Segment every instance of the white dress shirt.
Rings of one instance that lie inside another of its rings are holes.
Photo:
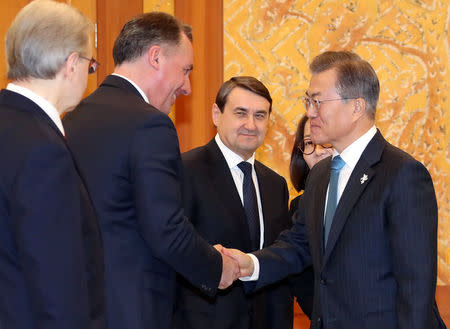
[[[219,148],[224,156],[234,181],[235,185],[240,197],[242,203],[243,205],[243,184],[244,174],[238,166],[240,162],[244,161],[242,157],[238,155],[228,148],[221,140],[218,134],[216,133],[215,140]],[[252,164],[252,177],[256,192],[258,208],[260,229],[260,241],[259,245],[261,249],[264,242],[264,225],[262,207],[260,195],[258,182],[256,172],[254,168],[254,164],[255,158],[253,153],[252,157],[247,160],[246,161]]]
[[[133,81],[126,77],[118,74],[117,73],[113,73],[110,75],[114,75],[124,79],[134,86],[138,91],[142,97],[145,101],[146,102],[150,104],[148,98],[141,88]]]
[[[377,131],[376,127],[372,126],[365,134],[360,137],[345,149],[340,154],[335,149],[333,153],[333,158],[338,155],[345,161],[345,164],[340,171],[338,183],[337,199],[337,203],[338,203],[346,186],[351,175],[363,152],[369,143],[375,135]],[[327,192],[326,201],[327,203],[329,186],[328,185]],[[326,209],[326,203],[324,209]]]
[[[29,99],[33,102],[37,104],[50,118],[56,125],[63,135],[65,135],[65,133],[61,120],[60,116],[56,108],[48,101],[41,96],[37,94],[29,89],[21,86],[19,86],[13,83],[9,83],[6,88],[6,89],[17,93]]]
[[[376,134],[377,130],[375,126],[372,126],[368,131],[351,144],[345,149],[341,152],[340,156],[345,162],[345,166],[341,169],[339,177],[338,186],[338,191],[337,202],[339,203],[340,198],[356,165],[368,144]],[[258,280],[260,267],[258,258],[252,254],[247,254],[252,258],[254,265],[254,271],[252,275],[248,277],[241,278],[242,281],[253,281]],[[333,154],[333,158],[339,154],[335,149]],[[327,200],[329,187],[328,185],[326,200]],[[326,203],[324,208],[326,210]]]

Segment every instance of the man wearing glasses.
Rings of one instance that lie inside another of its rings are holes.
[[[333,156],[318,163],[309,173],[302,204],[296,214],[296,221],[292,229],[281,234],[278,242],[250,256],[235,250],[224,251],[239,260],[241,273],[257,280],[256,289],[299,271],[312,262],[315,274],[314,305],[310,328],[380,329],[410,329],[445,328],[435,304],[437,248],[437,205],[432,180],[426,168],[406,153],[388,143],[374,125],[379,91],[378,77],[370,64],[354,54],[346,52],[326,52],[316,57],[310,65],[312,76],[304,101],[311,124],[311,139],[316,144],[331,143],[334,148]]]
[[[73,7],[56,1],[41,0],[31,2],[20,11],[9,28],[4,41],[8,66],[8,77],[11,81],[6,88],[0,91],[0,178],[0,329],[104,329],[104,258],[100,231],[94,208],[79,169],[66,142],[64,127],[59,116],[73,109],[79,102],[86,88],[92,47],[91,33],[94,27],[87,17]]]

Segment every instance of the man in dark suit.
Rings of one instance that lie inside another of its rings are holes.
[[[410,329],[445,328],[435,303],[437,248],[437,205],[432,180],[426,168],[406,153],[388,143],[375,126],[375,115],[379,92],[378,78],[371,65],[354,54],[346,52],[327,52],[314,59],[310,66],[312,76],[304,101],[311,124],[311,138],[315,144],[331,143],[335,150],[333,156],[318,163],[310,172],[296,221],[292,229],[282,234],[274,245],[253,255],[255,263],[251,262],[247,255],[232,252],[240,261],[242,273],[259,277],[256,288],[275,281],[308,265],[312,261],[315,273],[314,305],[311,328],[380,329]]]
[[[239,271],[236,263],[228,257],[224,257],[196,233],[193,226],[185,217],[182,205],[182,166],[176,129],[167,115],[177,96],[190,94],[189,74],[193,66],[193,53],[189,29],[172,16],[164,13],[147,13],[133,19],[125,24],[114,45],[113,53],[115,65],[114,74],[107,77],[98,89],[83,101],[64,121],[70,145],[85,176],[99,219],[104,240],[107,326],[111,329],[125,329],[170,328],[175,300],[176,276],[177,271],[207,295],[214,295],[219,285],[224,287],[230,284]]]
[[[12,80],[0,93],[0,183],[0,328],[5,329],[104,329],[103,254],[100,232],[94,209],[66,142],[60,116],[64,112],[70,110],[79,102],[86,87],[88,71],[92,54],[90,37],[93,24],[80,12],[69,5],[52,1],[33,1],[21,10],[10,27],[6,37],[6,55],[8,63],[8,78]]]
[[[281,231],[291,226],[287,208],[289,195],[285,179],[255,159],[255,151],[264,141],[272,108],[272,101],[269,91],[257,78],[243,76],[232,78],[224,83],[217,94],[216,101],[212,108],[212,116],[218,134],[207,144],[182,155],[185,176],[184,193],[185,212],[199,233],[211,244],[218,244],[251,252],[271,244]],[[176,312],[177,324],[174,328],[205,329],[233,329],[292,328],[293,316],[293,300],[286,282],[279,283],[247,296],[240,281],[214,297],[208,297],[180,277]],[[239,168],[241,162],[246,162],[250,167],[257,199],[258,224],[259,228],[257,242],[253,243],[251,224],[246,214],[245,201],[244,172]]]

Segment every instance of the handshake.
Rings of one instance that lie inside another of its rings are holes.
[[[252,275],[254,270],[254,264],[252,258],[248,255],[236,249],[230,249],[226,248],[219,244],[213,246],[219,251],[222,257],[222,265],[223,263],[221,279],[219,285],[218,289],[225,289],[232,285],[234,281],[241,277],[246,277]]]

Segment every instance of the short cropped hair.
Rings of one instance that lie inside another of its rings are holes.
[[[114,64],[117,66],[125,62],[130,62],[142,56],[148,49],[154,45],[167,45],[177,47],[181,42],[183,32],[192,43],[192,28],[188,25],[183,23],[173,16],[169,14],[161,12],[148,12],[140,15],[132,19],[125,24],[122,29],[114,44],[113,51]]]
[[[375,119],[377,103],[379,98],[380,87],[378,78],[374,70],[371,65],[356,54],[345,51],[328,51],[316,56],[310,65],[310,70],[312,74],[317,74],[330,69],[334,69],[337,74],[336,90],[342,98],[363,98],[366,102],[366,111],[372,119]]]
[[[227,101],[229,93],[235,88],[241,88],[249,91],[263,97],[268,101],[270,105],[269,110],[269,115],[272,110],[272,99],[270,93],[263,83],[257,79],[253,77],[249,76],[237,76],[239,77],[234,77],[224,83],[219,90],[217,94],[215,102],[222,114]]]
[[[90,49],[90,36],[93,29],[92,22],[77,9],[67,4],[49,0],[35,0],[23,8],[18,14],[7,32],[5,46],[8,69],[7,78],[14,80],[25,80],[29,78],[48,79],[53,79],[71,53],[77,52],[83,55]]]

